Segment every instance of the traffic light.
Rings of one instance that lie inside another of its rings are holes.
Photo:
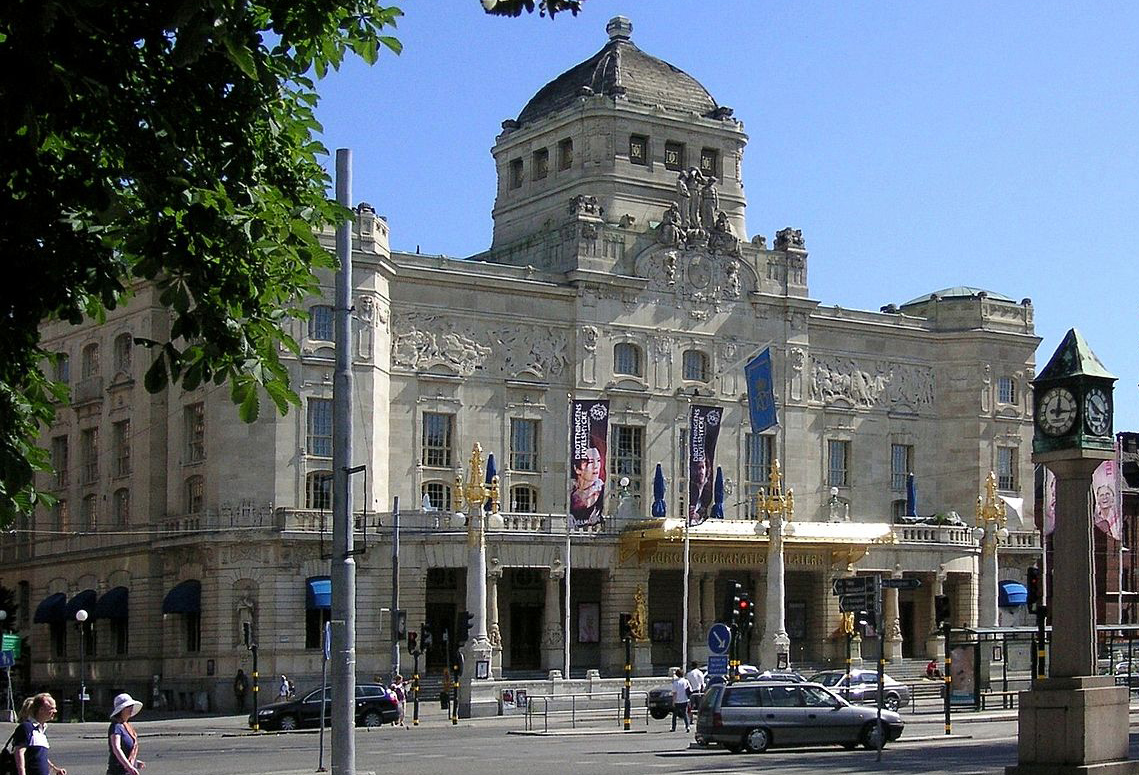
[[[947,595],[938,595],[934,597],[935,619],[939,627],[944,623],[950,621],[951,616],[950,599]]]
[[[421,643],[424,651],[431,649],[433,642],[433,637],[431,631],[427,626],[426,623],[422,623],[420,631],[422,635]]]
[[[865,628],[873,624],[870,612],[865,610],[856,611],[854,618],[856,624],[860,627]]]
[[[1039,567],[1035,566],[1030,566],[1027,570],[1026,582],[1027,598],[1027,610],[1033,613],[1041,601],[1040,589],[1041,585],[1041,572]]]
[[[743,589],[742,584],[736,581],[729,581],[728,592],[726,599],[726,614],[725,619],[730,626],[737,627],[740,622],[740,605],[743,595]]]
[[[459,617],[458,628],[456,641],[456,645],[460,647],[468,640],[473,622],[474,614],[467,611],[461,611]]]
[[[405,610],[401,609],[395,610],[394,623],[395,636],[397,640],[402,640],[408,635],[407,626],[407,615]]]
[[[745,592],[740,595],[738,606],[738,615],[739,625],[742,631],[749,634],[754,628],[755,624],[754,603],[750,594]]]
[[[619,613],[619,629],[620,639],[624,641],[633,639],[632,626],[632,615],[629,613]]]
[[[407,633],[407,645],[409,653],[416,654],[418,643],[418,633],[412,631]]]

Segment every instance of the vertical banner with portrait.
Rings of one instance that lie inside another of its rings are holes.
[[[692,405],[690,414],[689,433],[689,502],[688,518],[690,526],[698,525],[706,520],[713,500],[714,490],[715,453],[722,416],[722,409],[715,407]]]
[[[574,400],[571,405],[569,434],[570,450],[569,512],[573,526],[579,528],[600,524],[605,501],[605,492],[609,406],[609,400]]]
[[[1122,541],[1122,512],[1120,478],[1120,446],[1117,438],[1115,449],[1115,459],[1103,461],[1095,470],[1092,477],[1092,487],[1094,499],[1094,525],[1116,541]]]

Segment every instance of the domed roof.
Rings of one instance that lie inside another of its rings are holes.
[[[649,107],[658,106],[672,112],[710,116],[720,107],[704,87],[688,74],[668,63],[643,53],[630,39],[632,26],[626,17],[614,17],[606,27],[611,40],[598,53],[562,74],[539,90],[520,113],[517,122],[520,126],[537,120],[573,104],[583,95],[598,94],[622,97],[630,103]]]
[[[996,301],[1015,302],[1010,298],[998,293],[975,287],[963,286],[957,286],[939,290],[916,298],[902,304],[902,308],[908,307],[930,301],[935,296],[940,299],[947,299],[970,298],[983,294],[988,298]]]

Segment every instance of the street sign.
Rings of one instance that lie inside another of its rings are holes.
[[[717,622],[710,627],[708,637],[708,645],[711,653],[715,655],[723,655],[728,653],[731,641],[731,632],[728,626],[725,624]]]
[[[920,580],[916,578],[902,578],[892,579],[884,579],[882,582],[882,588],[907,589],[915,589],[921,586]]]
[[[0,668],[11,668],[15,663],[15,657],[13,651],[0,651]]]
[[[728,670],[728,659],[727,655],[714,655],[709,655],[707,673],[711,676],[723,676],[727,674]]]
[[[19,659],[21,652],[21,639],[19,635],[13,634],[3,634],[0,638],[0,650],[13,653],[14,658]]]
[[[834,579],[832,583],[832,591],[834,596],[872,592],[874,585],[874,577],[870,576],[856,577],[844,577]]]
[[[859,594],[843,595],[839,597],[839,607],[841,612],[848,613],[860,611],[864,610],[872,612],[877,610],[877,601],[874,593],[863,593]]]

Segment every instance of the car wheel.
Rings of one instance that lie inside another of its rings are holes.
[[[652,718],[658,720],[662,720],[668,717],[670,711],[666,710],[658,709],[650,709],[650,714]]]
[[[279,729],[282,731],[295,731],[299,726],[297,717],[293,715],[287,714],[281,717],[279,721]]]
[[[897,711],[901,705],[900,698],[897,694],[892,693],[885,696],[883,704],[884,708],[891,711]]]
[[[868,749],[877,749],[880,741],[883,747],[885,746],[885,727],[880,725],[876,722],[870,722],[864,728],[862,738],[863,746]]]
[[[770,735],[769,731],[761,727],[756,727],[747,732],[744,738],[744,746],[747,751],[753,753],[761,753],[767,750],[770,744]]]
[[[376,711],[369,711],[361,718],[361,726],[369,728],[374,728],[382,726],[383,722],[381,714]]]

